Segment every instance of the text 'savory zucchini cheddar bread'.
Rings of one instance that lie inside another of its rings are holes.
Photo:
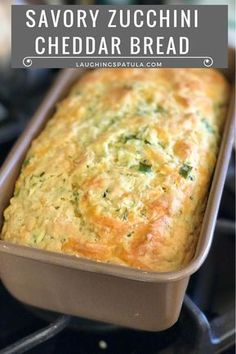
[[[102,69],[88,73],[74,85],[68,97],[59,104],[56,112],[38,138],[34,140],[23,164],[10,205],[5,211],[5,221],[3,229],[3,239],[18,244],[85,257],[95,260],[155,271],[171,271],[179,269],[193,259],[217,155],[229,97],[229,86],[218,71],[210,69]]]

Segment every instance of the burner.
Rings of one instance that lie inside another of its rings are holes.
[[[88,331],[91,333],[95,333],[97,334],[117,331],[120,327],[110,324],[99,322],[77,317],[71,317],[70,320],[69,327],[74,330],[83,332]],[[42,320],[49,322],[55,321],[58,317],[58,314],[48,311],[41,310],[34,307],[28,306],[26,306],[27,309],[34,314],[39,318]]]

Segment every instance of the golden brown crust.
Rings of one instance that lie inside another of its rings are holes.
[[[44,130],[32,144],[22,168],[10,206],[6,210],[2,237],[8,241],[40,248],[148,270],[161,271],[177,270],[189,262],[194,254],[210,182],[215,163],[229,96],[229,86],[219,72],[209,69],[103,69],[88,73],[74,85],[70,94],[58,107],[57,111]]]

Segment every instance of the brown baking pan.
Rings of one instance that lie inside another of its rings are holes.
[[[234,96],[232,92],[232,100],[225,127],[220,150],[209,197],[195,256],[188,266],[179,271],[166,273],[148,272],[117,265],[106,264],[94,261],[12,244],[0,240],[0,275],[3,283],[12,295],[24,303],[41,308],[59,312],[143,330],[158,331],[166,329],[174,324],[178,318],[186,289],[190,276],[201,266],[207,255],[211,245],[214,228],[232,146],[234,122]],[[0,172],[0,227],[3,220],[2,214],[13,193],[14,185],[26,152],[33,138],[37,136],[53,113],[56,102],[65,96],[73,81],[84,73],[80,70],[68,69],[61,72],[55,83],[23,134],[14,146]],[[228,79],[234,80],[232,51],[230,57],[230,67],[225,73]]]

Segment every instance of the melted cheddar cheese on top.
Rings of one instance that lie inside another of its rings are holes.
[[[211,180],[216,160],[229,97],[229,86],[221,74],[213,69],[102,69],[89,72],[75,84],[67,98],[62,101],[42,132],[32,143],[22,167],[10,205],[5,211],[5,222],[3,228],[3,239],[15,243],[121,265],[152,271],[166,272],[180,269],[193,258],[198,238]]]

